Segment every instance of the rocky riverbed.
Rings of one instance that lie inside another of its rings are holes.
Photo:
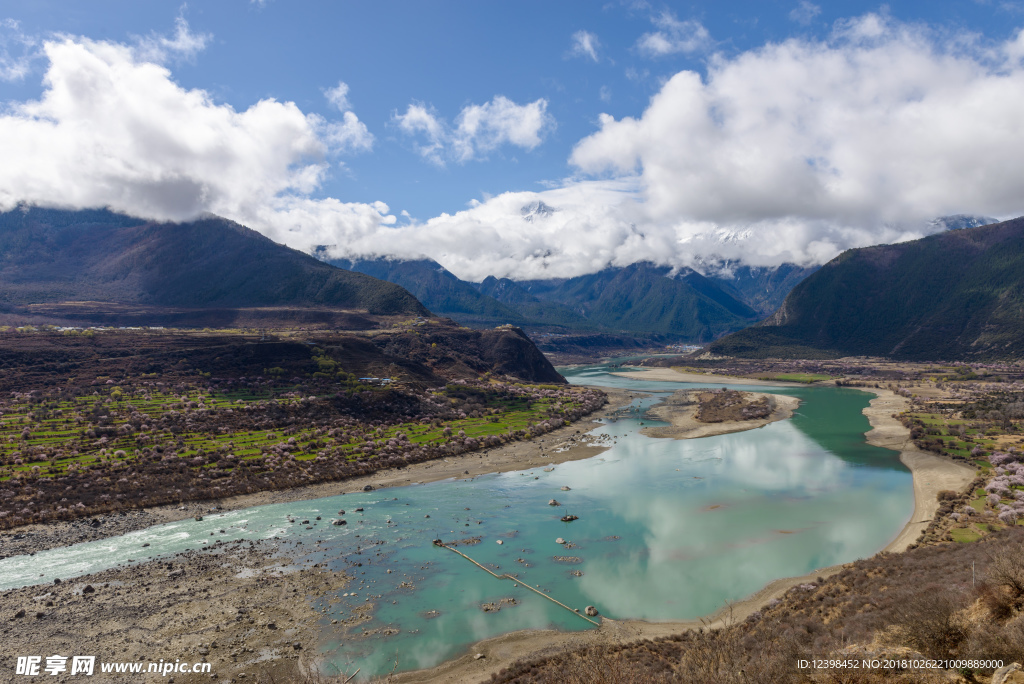
[[[96,673],[100,681],[149,681],[137,675],[112,675],[99,672],[102,662],[157,662],[210,663],[210,674],[172,674],[162,681],[195,682],[215,680],[240,684],[269,674],[279,681],[294,681],[298,674],[313,666],[325,596],[345,588],[358,571],[358,565],[340,573],[317,565],[307,566],[294,563],[279,542],[268,540],[260,542],[240,541],[216,544],[155,561],[114,568],[82,577],[0,592],[0,638],[5,654],[46,657],[54,654],[96,656]],[[346,627],[364,621],[372,603],[366,603],[345,619]]]

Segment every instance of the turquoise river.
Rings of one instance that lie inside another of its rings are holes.
[[[320,650],[328,671],[361,668],[359,677],[390,671],[426,668],[463,653],[477,640],[527,628],[591,629],[590,623],[510,581],[499,581],[452,552],[432,546],[430,540],[480,536],[481,543],[459,548],[499,573],[510,573],[572,607],[596,606],[605,617],[674,621],[698,617],[751,594],[773,580],[875,554],[899,533],[913,511],[912,479],[895,452],[867,445],[864,436],[870,425],[861,412],[872,395],[838,387],[769,388],[803,400],[794,417],[754,430],[692,440],[653,439],[639,433],[642,411],[676,389],[699,386],[684,383],[642,382],[611,375],[606,365],[560,369],[572,383],[631,389],[648,395],[634,400],[633,416],[591,426],[613,446],[588,459],[534,469],[249,508],[161,525],[122,536],[0,560],[0,589],[65,579],[122,564],[167,556],[206,544],[214,531],[218,540],[279,538],[286,551],[301,564],[326,563],[355,577],[342,596],[314,597],[324,607]],[[372,620],[349,630],[342,621],[367,602],[373,604]],[[344,508],[351,524],[340,528],[327,522]],[[311,531],[287,518],[310,519],[324,517]],[[480,606],[513,597],[497,611],[484,612]],[[568,511],[580,518],[568,524],[558,519]],[[558,509],[547,504],[554,497],[564,505]],[[556,543],[558,537],[572,543],[568,548]]]

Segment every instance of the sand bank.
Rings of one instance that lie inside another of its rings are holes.
[[[679,390],[665,401],[650,408],[646,413],[659,421],[668,422],[670,426],[645,427],[640,431],[647,436],[657,438],[690,439],[743,431],[762,427],[773,422],[790,418],[800,402],[798,398],[764,393],[745,393],[752,402],[766,397],[775,402],[775,408],[767,418],[738,421],[724,421],[716,423],[707,423],[696,420],[695,415],[698,405],[685,403],[688,390]]]
[[[893,416],[907,410],[910,401],[887,389],[864,389],[877,395],[863,411],[873,428],[866,435],[869,444],[900,451],[900,459],[913,474],[915,508],[910,520],[899,534],[884,550],[888,552],[904,551],[911,544],[915,542],[931,521],[939,507],[937,497],[938,491],[947,490],[961,491],[975,478],[975,469],[918,449],[913,443],[908,430]]]

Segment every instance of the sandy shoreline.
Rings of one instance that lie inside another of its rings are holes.
[[[908,430],[892,415],[905,411],[909,405],[909,400],[887,389],[857,388],[877,395],[863,411],[873,428],[865,435],[869,444],[900,451],[900,459],[910,470],[913,476],[915,507],[910,520],[892,542],[883,549],[887,552],[898,552],[906,550],[909,545],[915,542],[931,521],[939,507],[937,497],[938,491],[947,490],[961,491],[975,478],[975,469],[920,450],[912,442]]]
[[[403,673],[395,677],[395,681],[407,684],[424,684],[438,682],[468,684],[486,680],[489,675],[525,657],[534,657],[590,645],[620,643],[667,636],[691,629],[717,627],[741,620],[795,586],[837,573],[846,566],[840,565],[816,570],[804,576],[775,579],[756,593],[697,620],[665,622],[650,622],[635,620],[616,621],[604,618],[600,629],[569,633],[552,630],[528,630],[504,635],[475,644],[466,655],[426,670]],[[910,519],[901,531],[882,551],[897,552],[906,550],[927,526],[938,507],[937,492],[944,489],[960,490],[973,480],[975,470],[918,450],[911,442],[908,430],[892,414],[904,411],[909,401],[886,389],[857,388],[877,395],[863,411],[872,428],[865,436],[869,444],[900,451],[900,459],[911,471],[914,483],[915,509]],[[682,382],[706,382],[708,376],[679,373],[668,369],[615,374],[636,379]],[[744,379],[716,377],[714,382],[720,384],[776,384],[762,381],[750,382]],[[786,386],[807,386],[797,383],[777,383]],[[476,659],[475,654],[483,654],[484,658]]]

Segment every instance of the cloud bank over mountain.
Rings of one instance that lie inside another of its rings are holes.
[[[346,153],[373,154],[375,136],[350,108],[347,85],[339,83],[324,92],[342,116],[338,122],[302,112],[295,103],[265,99],[240,112],[202,91],[181,88],[163,64],[172,50],[192,60],[210,37],[192,35],[182,19],[172,38],[150,37],[134,46],[62,35],[42,42],[45,90],[38,101],[8,102],[0,115],[0,210],[25,202],[66,207],[102,207],[163,220],[183,220],[209,211],[243,223],[303,251],[326,245],[333,256],[431,256],[462,278],[572,276],[642,260],[681,267],[734,258],[756,265],[821,263],[846,248],[915,238],[938,229],[928,221],[944,214],[1024,215],[1024,129],[1018,122],[1024,103],[1024,31],[1003,44],[896,22],[883,15],[870,14],[837,24],[828,40],[793,39],[737,54],[710,56],[706,74],[682,71],[666,80],[639,118],[600,115],[597,131],[575,144],[566,178],[547,190],[503,192],[455,213],[400,225],[384,202],[349,202],[317,195],[324,178]],[[503,146],[531,150],[555,124],[544,99],[522,105],[497,95],[484,105],[468,105],[451,126],[422,105],[412,105],[389,125],[416,137],[421,154],[438,162],[476,160]]]

